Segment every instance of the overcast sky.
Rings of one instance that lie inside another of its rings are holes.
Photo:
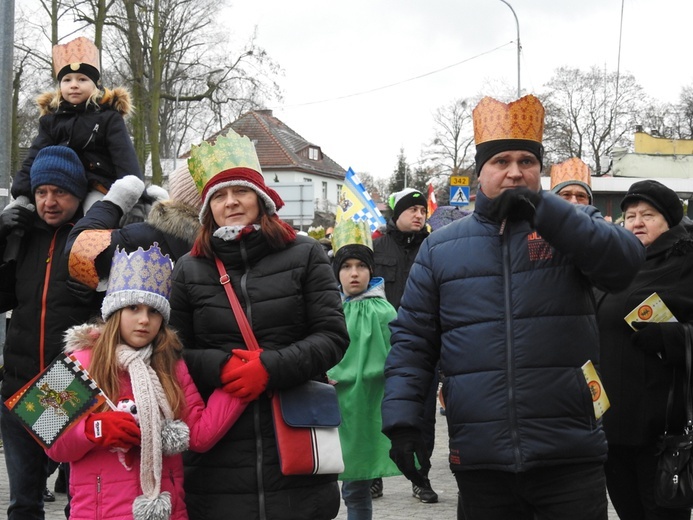
[[[435,109],[462,97],[499,94],[503,88],[517,90],[517,28],[511,9],[499,0],[353,0],[346,2],[310,0],[238,0],[224,15],[237,38],[242,39],[257,28],[257,44],[265,49],[286,72],[281,80],[284,96],[283,104],[271,107],[277,117],[307,140],[312,142],[343,167],[385,178],[393,173],[401,147],[411,165],[418,161],[422,147],[432,139]],[[587,69],[594,65],[612,71],[617,70],[622,0],[508,0],[518,17],[522,49],[520,66],[522,94],[539,92],[559,66]],[[683,86],[693,85],[692,32],[693,0],[624,0],[620,71],[632,73],[648,94],[662,102],[676,102]]]

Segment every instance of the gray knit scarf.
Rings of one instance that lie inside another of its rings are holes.
[[[140,484],[144,494],[137,498],[133,505],[134,518],[161,519],[169,518],[171,513],[171,501],[169,492],[160,493],[162,466],[162,425],[165,421],[172,421],[174,417],[173,412],[156,373],[150,365],[152,345],[137,349],[121,344],[116,350],[119,367],[129,373],[140,424],[141,437]]]

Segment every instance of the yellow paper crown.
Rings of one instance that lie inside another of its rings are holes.
[[[372,250],[373,249],[371,233],[369,223],[363,220],[356,221],[352,219],[347,219],[337,224],[333,231],[331,239],[333,250],[335,253],[342,247],[346,245],[355,244],[366,246]]]
[[[539,99],[532,95],[527,95],[515,101],[506,104],[489,97],[484,97],[473,110],[474,139],[476,145],[489,141],[505,139],[520,139],[534,141],[541,143],[543,138],[544,122],[544,109]]]
[[[100,72],[101,68],[100,69],[99,51],[92,41],[84,37],[79,37],[65,44],[55,45],[52,50],[53,63],[55,76],[57,77],[59,72],[66,66],[70,65],[73,70],[79,70],[79,65],[82,64],[90,65]]]
[[[249,168],[261,174],[262,170],[252,141],[246,136],[240,136],[230,128],[226,135],[218,137],[214,143],[204,141],[198,146],[192,146],[188,163],[188,168],[199,193],[203,192],[205,186],[214,176],[223,171],[239,167]]]
[[[576,156],[558,164],[552,165],[550,173],[550,189],[552,189],[559,184],[568,181],[577,181],[582,182],[591,187],[591,179],[589,166]]]

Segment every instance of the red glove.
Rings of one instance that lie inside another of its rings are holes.
[[[223,390],[235,397],[239,398],[244,403],[248,403],[258,398],[262,392],[264,392],[267,386],[269,376],[260,359],[260,354],[262,350],[251,351],[239,349],[234,349],[231,358],[222,369],[221,376],[222,385]]]
[[[134,446],[139,446],[141,443],[141,431],[134,418],[130,413],[117,411],[108,411],[99,413],[91,414],[87,419],[85,425],[85,434],[90,441],[101,446],[108,448],[119,448],[127,450]]]

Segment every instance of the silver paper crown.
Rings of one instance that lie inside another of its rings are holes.
[[[156,309],[162,314],[164,321],[168,322],[170,315],[170,306],[168,300],[171,288],[172,263],[169,256],[162,253],[156,242],[146,251],[141,247],[129,254],[123,250],[117,248],[112,261],[107,291],[102,304],[102,316],[105,321],[114,312],[129,305],[146,304]]]

